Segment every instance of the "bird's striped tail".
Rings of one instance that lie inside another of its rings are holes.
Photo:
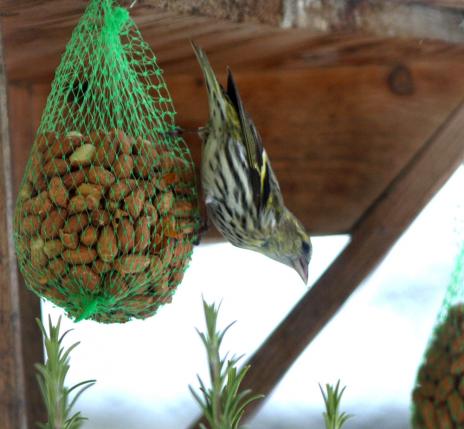
[[[192,41],[191,42],[192,46],[203,73],[207,89],[209,102],[210,118],[213,121],[220,121],[222,115],[223,119],[226,115],[226,100],[224,99],[223,90],[217,79],[205,52]],[[219,110],[222,110],[223,115],[219,114]]]

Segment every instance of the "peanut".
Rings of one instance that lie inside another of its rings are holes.
[[[100,130],[96,131],[93,131],[89,134],[88,139],[89,142],[94,144],[95,146],[99,146],[105,138],[106,137],[106,133],[104,131]]]
[[[20,189],[18,193],[18,197],[20,201],[24,201],[29,199],[32,197],[33,189],[32,183],[29,181],[25,181],[27,182],[24,182]]]
[[[62,209],[57,209],[50,212],[46,218],[42,223],[41,230],[41,235],[43,239],[52,239],[58,237],[60,228],[63,228],[67,214],[66,210]]]
[[[95,290],[99,283],[100,279],[98,275],[93,272],[90,268],[84,265],[79,265],[81,266],[76,266],[72,268],[70,272],[70,276],[74,278],[78,282],[80,286],[90,290]]]
[[[38,268],[42,268],[47,265],[48,259],[44,251],[44,240],[41,238],[37,238],[31,241],[31,262],[33,267]]]
[[[49,262],[49,270],[55,274],[55,276],[60,276],[64,274],[66,270],[66,266],[65,262],[62,259],[58,258],[54,259]]]
[[[67,262],[71,264],[88,264],[94,261],[97,257],[97,253],[94,249],[83,246],[80,246],[76,249],[66,249],[63,253],[63,259]]]
[[[149,203],[146,203],[143,208],[144,213],[149,219],[150,226],[151,225],[155,225],[158,220],[158,214],[156,209],[153,204]]]
[[[129,192],[130,190],[129,186],[125,183],[121,181],[118,181],[110,187],[108,194],[109,198],[114,201],[118,201],[125,197]]]
[[[129,220],[124,218],[121,221],[118,227],[117,232],[119,248],[121,252],[126,254],[130,252],[134,249],[135,243],[135,235],[134,228],[132,224]]]
[[[132,173],[134,166],[134,162],[131,156],[124,154],[120,154],[113,165],[113,170],[116,177],[121,178],[129,178]]]
[[[80,169],[76,171],[63,176],[63,182],[65,186],[69,189],[71,189],[79,187],[85,180],[88,175],[88,170],[86,169]]]
[[[113,163],[116,156],[116,153],[113,142],[110,136],[106,136],[101,142],[96,151],[95,160],[96,164],[100,165],[104,167],[110,167]]]
[[[188,217],[191,213],[193,209],[193,205],[190,201],[180,200],[175,202],[173,206],[173,210],[174,214],[178,217]]]
[[[131,154],[132,150],[132,139],[127,136],[122,130],[116,130],[118,129],[110,131],[110,135],[113,139],[113,141],[116,146],[119,150],[121,152],[124,154]]]
[[[99,185],[84,183],[79,186],[78,186],[76,190],[76,194],[79,194],[85,196],[94,195],[98,197],[101,197],[104,191],[103,187]]]
[[[94,145],[90,144],[83,144],[71,154],[70,159],[71,166],[75,167],[82,166],[86,166],[91,165],[95,155],[96,149]]]
[[[21,229],[22,233],[30,235],[34,234],[40,229],[41,225],[41,220],[40,216],[31,215],[26,217],[25,217],[21,225]]]
[[[102,167],[94,166],[90,167],[88,175],[89,181],[94,184],[101,185],[106,188],[110,186],[114,183],[115,179],[114,175],[110,172]]]
[[[112,226],[106,226],[102,229],[97,245],[97,251],[99,256],[102,261],[107,262],[112,262],[118,253],[118,249],[117,240]]]
[[[93,226],[89,226],[84,230],[82,232],[80,238],[81,243],[87,246],[92,247],[98,240],[98,229]]]
[[[142,156],[134,156],[133,160],[134,164],[134,171],[137,176],[143,178],[149,178],[153,171],[154,166],[152,162],[148,159]]]
[[[109,224],[110,222],[110,216],[108,212],[104,210],[96,210],[91,213],[91,220],[93,225],[98,227],[101,226],[105,226]]]
[[[76,249],[79,243],[79,238],[77,232],[73,232],[67,233],[62,230],[60,230],[59,234],[61,241],[66,248],[72,249]]]
[[[89,223],[89,218],[87,214],[85,213],[79,213],[68,218],[64,226],[63,231],[67,233],[71,233],[75,232],[78,233],[82,231]]]
[[[62,179],[56,176],[50,180],[49,189],[49,196],[54,204],[61,207],[66,208],[69,200],[69,194],[67,189],[64,184]]]
[[[160,198],[158,204],[158,208],[160,212],[160,213],[164,214],[168,213],[173,205],[174,201],[174,195],[172,191],[168,191],[168,192],[163,193]]]
[[[74,214],[83,212],[87,210],[87,206],[86,197],[85,197],[81,195],[77,195],[73,197],[72,197],[69,202],[69,207],[68,209],[70,214]]]
[[[122,274],[126,274],[137,273],[144,271],[148,267],[150,263],[150,258],[146,256],[138,255],[126,255],[128,256],[123,256],[116,260],[115,264],[115,268]]]
[[[135,245],[134,250],[137,252],[143,252],[148,246],[150,242],[150,226],[149,228],[150,223],[148,217],[140,217],[137,222],[135,230]]]
[[[133,219],[137,219],[143,207],[145,200],[145,191],[141,190],[142,189],[137,189],[130,195],[124,199],[126,209],[132,217]]]
[[[99,259],[98,259],[94,262],[93,266],[93,270],[98,274],[102,274],[107,272],[111,270],[112,266],[111,264],[103,261]]]
[[[46,176],[51,177],[57,175],[63,175],[67,172],[69,171],[69,165],[67,161],[63,159],[53,159],[49,161],[43,166],[43,170]]]
[[[65,156],[69,154],[76,148],[80,146],[83,141],[83,137],[80,133],[76,132],[71,132],[67,135],[57,140],[50,146],[49,150],[45,152],[46,158],[48,160],[52,158],[59,158]]]
[[[134,149],[136,154],[146,158],[149,162],[153,162],[153,160],[157,160],[160,154],[154,144],[147,140],[145,140],[138,136],[134,145]]]
[[[50,260],[51,259],[52,259],[59,255],[60,255],[63,250],[63,245],[61,241],[57,240],[53,240],[49,241],[45,241],[43,248],[44,252]]]
[[[48,192],[44,191],[37,196],[28,200],[23,203],[23,209],[28,213],[39,215],[43,217],[50,211],[52,207],[52,203],[49,197]]]
[[[43,153],[44,152],[56,142],[56,134],[53,132],[45,132],[47,133],[38,136],[36,140],[36,145],[38,150]]]

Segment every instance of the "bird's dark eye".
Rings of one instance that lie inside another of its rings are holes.
[[[306,242],[302,242],[302,249],[305,255],[308,255],[310,251],[310,245]]]

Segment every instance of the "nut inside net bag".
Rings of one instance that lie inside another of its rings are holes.
[[[66,309],[67,313],[76,320],[91,319],[102,322],[124,322],[132,318],[144,318],[154,314],[160,305],[170,300],[186,269],[197,237],[199,221],[198,198],[194,168],[188,148],[176,131],[174,106],[155,56],[126,10],[111,0],[92,0],[74,31],[56,73],[31,152],[19,193],[15,213],[14,234],[19,266],[28,287],[37,294]]]
[[[455,267],[441,308],[422,363],[419,369],[413,395],[413,417],[412,426],[416,429],[427,429],[446,428],[453,429],[464,428],[464,272],[464,241],[457,257]]]

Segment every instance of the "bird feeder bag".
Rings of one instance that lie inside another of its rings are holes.
[[[464,242],[456,261],[456,265],[441,308],[436,325],[427,349],[423,363],[418,372],[416,386],[413,392],[413,428],[418,429],[432,429],[443,428],[456,429],[464,427],[464,290]]]
[[[14,233],[19,266],[28,287],[37,294],[64,308],[70,316],[78,320],[89,318],[101,322],[124,322],[133,317],[144,318],[154,314],[159,306],[168,301],[180,282],[189,261],[199,225],[198,200],[194,168],[188,148],[176,131],[174,106],[155,56],[143,39],[127,10],[114,4],[114,0],[92,0],[74,31],[56,73],[31,152],[19,193],[15,214]]]

